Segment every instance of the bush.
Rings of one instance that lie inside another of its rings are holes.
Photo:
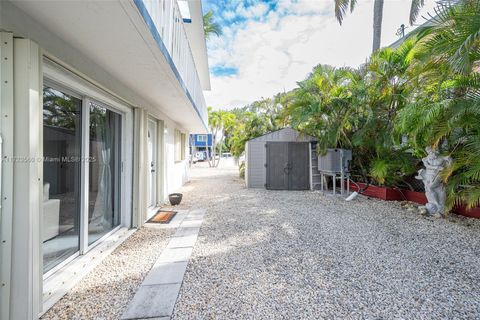
[[[245,162],[242,162],[239,166],[239,174],[240,178],[245,179]]]

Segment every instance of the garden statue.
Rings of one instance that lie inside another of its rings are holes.
[[[451,165],[452,161],[451,157],[445,156],[440,156],[437,150],[431,147],[426,148],[427,153],[426,157],[422,159],[425,169],[418,170],[418,175],[416,178],[423,181],[428,202],[425,207],[430,215],[443,215],[445,210],[446,192],[445,186],[440,175],[443,169]]]

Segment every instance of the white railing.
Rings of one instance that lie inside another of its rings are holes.
[[[156,28],[162,39],[163,43],[166,48],[196,107],[203,121],[207,124],[208,118],[207,109],[202,89],[195,64],[178,5],[177,0],[142,0]]]

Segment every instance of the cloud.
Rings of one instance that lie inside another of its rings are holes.
[[[236,14],[234,11],[231,11],[229,10],[223,13],[223,17],[227,20],[231,20],[235,18]]]
[[[354,12],[346,17],[342,26],[335,20],[332,1],[292,0],[278,0],[274,5],[264,2],[243,1],[236,4],[227,1],[223,4],[224,10],[219,9],[222,21],[229,20],[233,22],[223,24],[223,36],[219,38],[212,37],[208,44],[210,65],[212,72],[211,81],[213,90],[205,92],[207,104],[217,109],[228,109],[245,105],[264,97],[270,97],[279,92],[293,89],[297,83],[305,78],[315,65],[320,63],[338,66],[357,66],[363,63],[371,52],[373,9],[373,0],[359,3]],[[388,45],[397,39],[395,32],[399,25],[408,21],[409,5],[403,0],[387,0],[384,7],[383,45]],[[426,10],[433,8],[433,0],[428,0]],[[236,10],[236,16],[232,17],[229,10],[233,6]]]
[[[251,6],[245,7],[243,3],[241,3],[237,6],[236,10],[237,14],[243,17],[248,18],[258,18],[263,16],[268,12],[269,8],[269,6],[264,3],[261,2],[259,3]]]

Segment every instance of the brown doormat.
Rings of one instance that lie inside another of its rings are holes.
[[[174,211],[167,211],[159,210],[154,216],[147,221],[149,223],[153,223],[168,224],[173,218],[176,214],[178,212]]]

